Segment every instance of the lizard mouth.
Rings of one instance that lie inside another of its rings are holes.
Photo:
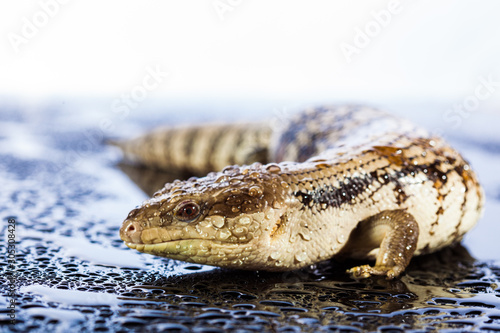
[[[207,258],[222,249],[225,251],[233,251],[238,245],[215,240],[195,239],[184,239],[182,240],[174,240],[160,243],[150,244],[140,244],[127,242],[125,243],[129,248],[134,249],[140,252],[174,259],[204,264],[209,264]]]
[[[185,239],[181,240],[175,240],[152,244],[136,243],[126,242],[127,247],[137,250],[140,252],[161,255],[158,253],[165,254],[177,254],[187,250],[202,245],[199,243],[206,242],[205,240],[197,239]]]

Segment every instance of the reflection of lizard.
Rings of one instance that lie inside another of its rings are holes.
[[[270,163],[226,167],[223,171],[209,174],[205,177],[170,183],[129,214],[120,231],[121,237],[129,247],[148,253],[197,263],[242,269],[278,271],[297,269],[341,254],[355,259],[376,259],[375,266],[362,265],[349,271],[355,278],[381,274],[393,279],[403,271],[413,255],[432,252],[458,241],[477,221],[482,211],[483,192],[467,162],[441,139],[429,135],[408,122],[373,109],[357,107],[307,109],[276,131],[254,126],[230,126],[183,128],[158,131],[128,142],[118,143],[127,156],[149,165],[166,168],[184,168],[199,172],[205,169],[217,169],[226,164]]]

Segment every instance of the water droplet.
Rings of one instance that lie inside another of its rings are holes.
[[[217,183],[224,182],[228,180],[228,177],[224,175],[223,175],[219,177],[214,181]]]
[[[228,239],[231,235],[231,232],[229,230],[225,229],[222,229],[217,232],[216,237],[220,240],[224,240]]]
[[[227,174],[233,171],[239,171],[239,167],[234,165],[230,166],[228,166],[223,169],[222,172],[222,173]]]
[[[277,173],[281,172],[281,168],[278,164],[272,163],[273,164],[268,164],[266,168],[266,170],[270,172],[271,173]]]
[[[345,243],[345,235],[343,234],[339,234],[337,237],[337,241],[341,244]]]
[[[236,227],[232,232],[235,236],[239,237],[243,236],[248,233],[248,229],[245,227]]]
[[[304,252],[302,252],[295,255],[295,260],[299,262],[303,262],[304,261],[307,259],[307,254]]]
[[[299,234],[303,240],[308,241],[310,241],[311,238],[308,232],[300,232]]]
[[[241,180],[236,178],[233,178],[229,180],[229,182],[232,186],[233,185],[241,183]]]
[[[243,218],[242,216],[239,220],[239,224],[243,225],[247,225],[251,223],[251,219],[249,217],[245,216]]]
[[[258,197],[262,195],[263,193],[263,191],[261,187],[259,186],[251,186],[248,191],[249,195],[253,197]]]
[[[278,251],[274,251],[276,252],[272,252],[270,255],[270,258],[274,260],[277,260],[280,256],[280,252]]]
[[[216,216],[212,216],[211,218],[213,226],[214,226],[218,228],[222,228],[224,226],[225,222],[225,218],[223,216],[215,215]]]

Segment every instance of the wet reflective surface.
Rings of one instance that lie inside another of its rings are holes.
[[[500,251],[498,240],[497,218],[500,180],[495,171],[499,154],[497,140],[480,133],[472,138],[451,137],[470,159],[484,183],[488,199],[486,216],[461,245],[427,256],[415,258],[404,276],[396,281],[374,278],[359,282],[349,279],[343,271],[357,263],[326,262],[304,270],[282,273],[232,271],[180,262],[141,254],[126,247],[118,236],[119,226],[128,212],[165,182],[185,175],[159,173],[121,164],[119,152],[102,144],[104,137],[116,135],[129,136],[136,131],[145,130],[163,119],[159,112],[149,118],[131,117],[120,122],[116,132],[105,132],[97,126],[102,117],[98,112],[90,114],[61,112],[56,108],[44,108],[41,113],[18,112],[4,108],[0,114],[0,211],[2,238],[0,245],[1,263],[0,332],[134,332],[138,331],[197,332],[360,332],[365,331],[398,332],[403,331],[424,332],[500,331]],[[14,271],[7,260],[8,219],[15,219],[16,259]],[[11,324],[8,307],[11,298],[7,294],[13,280],[17,297],[15,324]]]

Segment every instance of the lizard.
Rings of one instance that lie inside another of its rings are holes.
[[[170,182],[129,213],[120,230],[120,237],[128,247],[146,253],[196,263],[236,269],[275,271],[294,270],[336,257],[344,257],[375,262],[354,267],[346,271],[354,278],[367,278],[376,274],[391,279],[401,276],[413,256],[434,252],[461,240],[464,234],[474,226],[483,212],[484,193],[476,175],[466,160],[445,141],[410,122],[374,108],[348,105],[309,108],[273,126],[262,124],[232,124],[162,128],[133,139],[116,142],[123,151],[126,159],[163,169],[183,168],[199,174],[210,172],[205,176]]]

